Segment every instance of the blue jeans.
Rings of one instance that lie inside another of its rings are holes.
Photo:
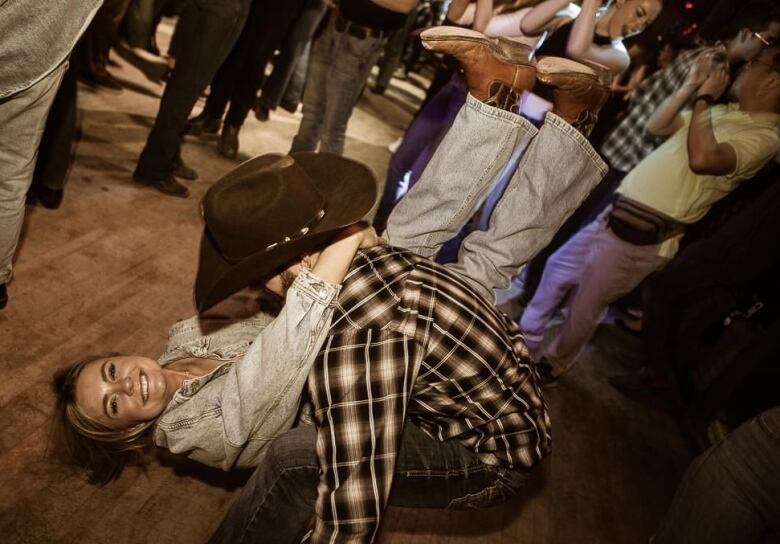
[[[727,439],[709,449],[694,460],[684,477],[654,540],[654,544],[691,543],[724,544],[755,544],[780,535],[780,406],[765,412],[736,429]]]
[[[546,245],[560,226],[605,174],[606,166],[584,137],[560,117],[548,112],[540,129],[518,115],[486,105],[469,94],[464,105],[417,183],[399,202],[389,219],[385,236],[392,244],[410,249],[432,259],[444,243],[453,238],[476,212],[497,182],[506,182],[506,187],[491,215],[486,229],[472,232],[463,240],[457,263],[449,265],[490,301],[494,298],[493,289],[507,287],[512,277]],[[567,167],[560,167],[563,159]]]
[[[319,145],[320,151],[343,154],[347,124],[369,74],[383,48],[384,39],[370,36],[361,39],[336,29],[336,11],[331,14],[325,30],[313,44],[303,102],[303,118],[293,142],[291,151],[316,151]]]
[[[301,425],[277,437],[269,447],[267,455],[250,478],[209,542],[213,544],[276,543],[298,543],[308,531],[313,516],[319,478],[319,466],[316,451],[316,428]],[[411,422],[407,421],[388,504],[406,507],[465,509],[481,509],[500,503],[515,495],[529,477],[529,471],[507,469],[482,463],[473,453],[455,441],[441,442],[430,437]]]
[[[389,165],[383,194],[372,224],[378,232],[384,231],[389,216],[398,200],[398,190],[405,175],[411,171],[409,179],[409,189],[416,183],[431,157],[435,152],[444,135],[450,128],[463,105],[468,91],[461,75],[455,74],[445,86],[426,104],[422,107],[407,129],[400,145],[391,157]]]

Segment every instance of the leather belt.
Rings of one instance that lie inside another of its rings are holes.
[[[343,17],[340,12],[336,13],[335,29],[340,33],[346,33],[358,39],[364,39],[368,37],[381,38],[385,36],[386,32],[382,30],[364,26],[348,20]]]

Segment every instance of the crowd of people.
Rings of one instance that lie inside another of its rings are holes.
[[[278,107],[303,113],[288,155],[260,155],[232,169],[211,187],[201,203],[204,226],[194,292],[199,314],[173,325],[160,359],[112,353],[59,369],[54,379],[60,450],[95,483],[107,484],[158,447],[225,471],[250,467],[254,472],[210,541],[372,542],[388,505],[469,509],[490,507],[515,495],[553,446],[545,388],[563,384],[611,306],[638,291],[621,321],[641,336],[643,363],[634,373],[609,379],[623,393],[677,387],[700,420],[710,422],[745,378],[774,358],[780,296],[771,279],[780,261],[775,245],[780,197],[776,180],[780,154],[780,13],[770,1],[741,6],[715,40],[685,49],[677,42],[639,39],[665,8],[661,0],[479,0],[444,3],[444,24],[416,29],[441,17],[423,14],[417,0],[308,0],[62,1],[46,7],[30,0],[0,5],[0,61],[0,105],[0,307],[4,306],[27,193],[32,185],[43,205],[58,207],[75,125],[76,79],[100,88],[122,87],[107,70],[109,49],[119,42],[132,54],[167,67],[167,80],[156,117],[133,173],[134,181],[176,198],[190,195],[180,180],[198,177],[180,158],[184,134],[220,133],[218,151],[230,159],[238,155],[240,130],[250,111],[262,122]],[[778,394],[769,393],[741,412],[739,430],[694,460],[653,542],[754,542],[780,527]],[[384,94],[404,53],[416,58],[418,42],[438,62],[427,95],[391,159],[381,199],[368,167],[342,156],[348,121],[374,66],[383,58],[373,91]],[[254,312],[213,329],[208,312],[243,289],[257,298]],[[179,15],[168,59],[160,58],[153,31],[163,14]],[[496,290],[521,284],[521,315],[508,316],[496,307]],[[730,351],[713,346],[712,335],[733,342]],[[362,221],[380,199],[372,228]],[[208,88],[205,108],[196,114],[192,108]],[[748,362],[735,369],[737,353]]]

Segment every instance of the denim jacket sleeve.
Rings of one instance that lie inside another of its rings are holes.
[[[238,467],[256,466],[264,454],[265,447],[282,432],[292,427],[297,414],[303,390],[312,364],[328,332],[333,314],[333,301],[341,288],[323,281],[304,269],[287,292],[286,302],[280,314],[258,334],[241,361],[229,365],[227,371],[215,371],[216,378],[200,386],[193,380],[181,389],[158,422],[156,437],[157,444],[201,462],[227,470]],[[182,410],[176,416],[177,404]]]

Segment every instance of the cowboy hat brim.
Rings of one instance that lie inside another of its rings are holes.
[[[306,173],[324,197],[325,203],[325,213],[321,220],[303,237],[257,252],[242,260],[231,262],[225,259],[205,227],[202,235],[199,262],[194,291],[195,303],[199,312],[203,312],[234,293],[266,277],[304,252],[325,243],[341,229],[362,219],[374,205],[377,193],[377,186],[373,175],[367,167],[359,163],[334,154],[301,152],[291,154],[295,161]],[[240,166],[230,174],[241,177],[253,169],[248,163],[259,160],[258,166],[270,161],[265,158],[279,160],[279,155],[258,157]]]

